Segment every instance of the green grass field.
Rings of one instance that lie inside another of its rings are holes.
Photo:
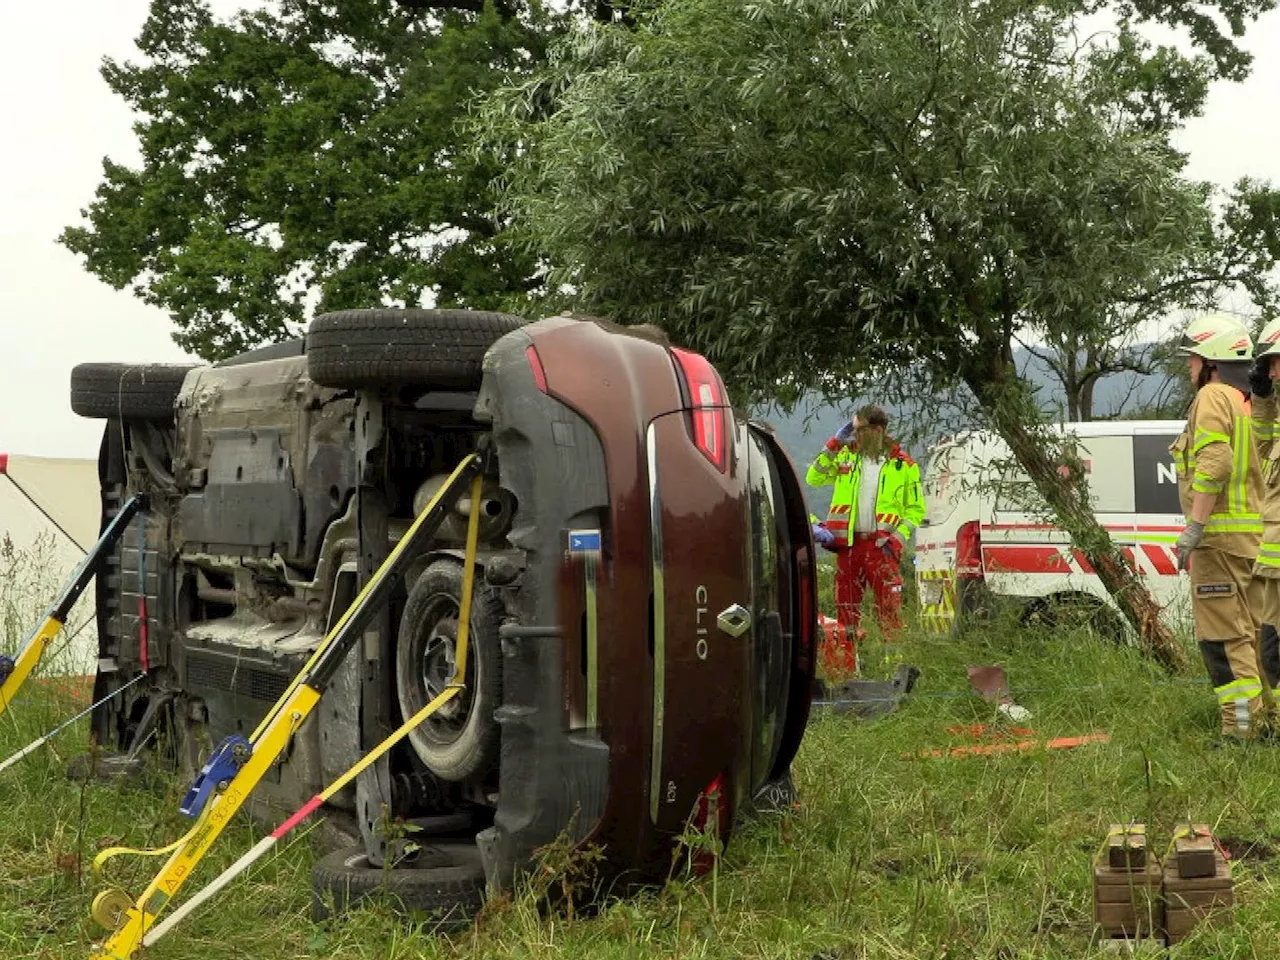
[[[1236,924],[1228,929],[1202,929],[1169,954],[1176,957],[1280,957],[1280,871],[1271,856],[1280,848],[1280,747],[1248,745],[1213,751],[1217,709],[1201,671],[1174,682],[1130,652],[1080,636],[1045,636],[996,627],[961,641],[910,634],[892,653],[923,670],[914,694],[894,714],[870,722],[827,714],[816,715],[794,769],[801,798],[796,810],[740,829],[713,875],[609,906],[592,918],[541,915],[528,895],[492,904],[467,933],[444,936],[378,905],[318,927],[309,918],[309,870],[316,854],[312,838],[302,834],[145,955],[154,958],[455,957],[536,958],[540,957],[907,958],[1075,958],[1110,955],[1093,932],[1090,863],[1111,822],[1145,821],[1157,852],[1163,853],[1174,824],[1188,818],[1214,826],[1235,857]],[[93,854],[104,844],[158,845],[178,837],[188,823],[176,813],[185,784],[160,778],[144,786],[96,783],[84,788],[65,779],[64,764],[86,747],[84,727],[68,729],[49,749],[0,775],[0,956],[85,959],[100,933],[87,918],[92,895],[106,883],[88,870]],[[973,743],[948,727],[1000,723],[991,707],[969,690],[965,666],[1003,663],[1018,701],[1034,713],[1028,724],[1043,738],[1103,732],[1111,739],[1066,750],[920,758],[917,752]],[[0,755],[7,756],[72,710],[65,697],[31,688],[31,696],[0,719]],[[242,820],[222,837],[188,890],[203,884],[250,845],[258,834]],[[160,865],[154,859],[113,862],[108,879],[137,894]],[[867,674],[885,677],[893,667],[881,646],[867,650]]]

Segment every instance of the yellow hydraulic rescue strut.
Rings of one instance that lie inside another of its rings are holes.
[[[202,858],[320,700],[323,690],[369,623],[386,602],[394,584],[443,522],[447,510],[472,483],[472,507],[468,537],[468,579],[474,559],[473,529],[477,530],[482,478],[482,459],[473,453],[457,467],[322,642],[248,740],[236,734],[225,739],[202,768],[179,809],[197,820],[192,829],[174,844],[155,853],[173,851],[167,863],[135,902],[120,890],[104,890],[95,898],[90,915],[115,932],[90,954],[91,960],[127,960],[135,955],[158,916],[190,876]],[[457,693],[448,689],[417,715],[423,717]],[[109,856],[130,851],[118,848],[101,852],[93,863],[97,870]],[[460,642],[455,683],[460,682],[466,649]],[[318,805],[315,798],[304,809],[308,815]],[[385,742],[374,751],[385,751],[391,744]],[[392,737],[407,733],[408,723]],[[336,784],[320,796],[332,795]],[[346,775],[336,783],[346,784]]]
[[[344,788],[420,724],[465,688],[465,675],[468,657],[469,627],[474,585],[476,549],[478,544],[479,512],[472,509],[469,519],[457,637],[454,677],[444,690],[326,788],[312,798],[270,834],[266,836],[204,888],[180,905],[174,912],[144,935],[142,945],[147,948],[155,944],[186,917],[212,898],[274,847],[279,841],[318,809],[332,796]],[[478,503],[481,492],[480,481],[478,476],[473,482],[472,503]]]
[[[35,669],[50,643],[63,628],[73,606],[91,581],[104,558],[113,550],[133,518],[146,504],[146,497],[140,494],[132,497],[125,503],[103,532],[94,547],[87,553],[47,612],[42,622],[24,643],[16,658],[0,656],[0,715],[14,702],[17,692]]]

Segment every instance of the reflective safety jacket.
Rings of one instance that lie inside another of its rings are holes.
[[[1209,383],[1199,390],[1191,406],[1185,430],[1170,447],[1178,476],[1179,496],[1184,515],[1190,519],[1195,493],[1208,493],[1216,496],[1201,545],[1253,560],[1258,554],[1263,532],[1262,506],[1263,502],[1262,462],[1256,445],[1249,401],[1235,388],[1222,383]]]
[[[1280,419],[1280,403],[1274,393],[1267,397],[1253,396],[1252,401],[1252,419],[1257,448],[1261,459],[1264,484],[1264,498],[1262,512],[1264,526],[1261,543],[1253,571],[1255,576],[1267,578],[1280,578]]]
[[[919,465],[895,443],[880,467],[875,511],[878,531],[896,531],[908,541],[923,519],[925,512]],[[856,516],[862,473],[863,458],[856,450],[840,446],[833,438],[808,468],[806,482],[812,486],[834,485],[827,521],[822,525],[836,537],[833,546],[846,546],[849,541],[849,529]]]

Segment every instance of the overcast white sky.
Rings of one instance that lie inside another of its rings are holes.
[[[6,135],[0,157],[0,452],[53,456],[96,457],[102,424],[75,417],[68,406],[70,368],[83,361],[177,362],[186,358],[171,340],[167,315],[103,284],[82,269],[75,257],[54,242],[62,227],[76,222],[100,179],[102,157],[133,164],[137,157],[129,111],[108,89],[98,73],[102,57],[133,58],[133,41],[146,16],[147,0],[67,0],[53,5],[0,0],[0,89],[5,93],[0,115]],[[1280,98],[1280,14],[1277,10],[1254,26],[1247,46],[1257,55],[1252,78],[1243,85],[1220,85],[1212,95],[1205,116],[1192,124],[1182,144],[1191,154],[1191,175],[1228,184],[1244,174],[1280,181],[1280,134],[1272,113]],[[214,0],[214,10],[227,13],[243,5],[237,0]]]

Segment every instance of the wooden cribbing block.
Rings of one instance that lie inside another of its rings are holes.
[[[1094,919],[1108,937],[1140,937],[1158,934],[1164,926],[1164,909],[1161,894],[1163,875],[1161,864],[1152,859],[1137,869],[1118,869],[1110,866],[1110,850],[1100,853],[1094,865]]]
[[[1175,831],[1174,844],[1179,876],[1184,879],[1215,876],[1217,851],[1214,838],[1207,825],[1195,824],[1182,827]]]
[[[1146,833],[1144,824],[1132,824],[1128,825],[1112,825],[1108,833],[1107,848],[1109,866],[1114,869],[1140,869],[1146,865]]]
[[[1230,924],[1233,920],[1234,894],[1232,877],[1229,863],[1215,844],[1213,852],[1215,868],[1212,876],[1184,877],[1181,873],[1178,858],[1173,856],[1166,865],[1163,887],[1166,918],[1165,925],[1167,942],[1171,945],[1184,939],[1198,923],[1206,923],[1216,926]]]

